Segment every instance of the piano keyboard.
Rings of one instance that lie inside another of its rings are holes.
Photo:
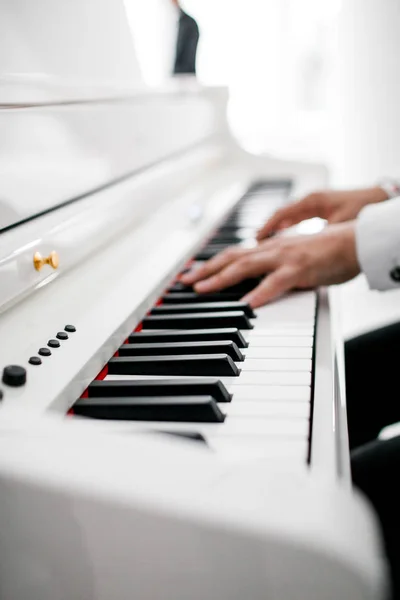
[[[107,421],[107,426],[122,432],[145,430],[176,434],[204,441],[212,450],[232,456],[264,455],[304,464],[310,456],[310,427],[312,406],[313,354],[316,301],[316,292],[295,293],[277,302],[254,311],[240,299],[257,284],[259,280],[248,280],[220,292],[201,296],[178,281],[172,282],[163,295],[102,371],[102,376],[90,384],[86,394],[72,406],[75,415]],[[225,247],[232,244],[253,245],[257,228],[283,201],[289,190],[289,183],[281,182],[273,184],[257,184],[252,187],[205,246],[195,255],[193,265],[211,257]]]

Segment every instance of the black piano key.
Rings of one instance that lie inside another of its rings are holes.
[[[229,245],[226,241],[219,242],[217,243],[212,241],[212,240],[208,240],[210,241],[200,250],[214,251],[219,252]]]
[[[227,221],[218,231],[219,233],[230,234],[235,234],[236,231],[241,228],[239,224],[236,222]]]
[[[210,379],[206,380],[202,379],[184,380],[156,379],[158,380],[136,380],[138,381],[124,380],[112,381],[96,380],[91,383],[88,388],[88,397],[118,397],[179,396],[212,396],[218,402],[230,402],[232,398],[223,383],[217,379]]]
[[[229,228],[234,226],[239,227],[244,223],[247,230],[248,229],[257,230],[260,226],[260,222],[259,215],[255,212],[251,213],[248,211],[244,211],[235,215],[231,218],[226,221],[223,226],[224,229]]]
[[[243,295],[253,290],[260,282],[262,278],[250,278],[243,281],[235,285],[228,287],[223,290],[227,293],[240,293]]]
[[[111,375],[132,375],[189,376],[239,376],[240,370],[235,363],[228,355],[222,354],[215,354],[213,355],[174,355],[152,356],[132,356],[112,357],[108,363],[108,373]]]
[[[235,343],[231,341],[209,341],[205,342],[152,343],[136,344],[124,344],[119,349],[119,356],[157,356],[168,355],[199,354],[225,354],[231,357],[235,361],[243,361],[244,357]]]
[[[193,292],[174,293],[162,295],[162,304],[178,304],[180,303],[185,304],[189,303],[226,302],[238,301],[243,295],[236,293],[226,293],[220,292],[205,294],[200,294]]]
[[[131,344],[159,343],[188,342],[223,341],[232,341],[240,348],[246,348],[248,345],[241,332],[236,328],[217,328],[215,329],[204,329],[180,331],[166,331],[162,332],[156,331],[144,331],[132,333],[128,339]]]
[[[256,315],[250,305],[244,302],[235,301],[231,302],[220,301],[218,302],[185,303],[174,305],[157,306],[152,309],[150,313],[152,315],[173,315],[179,313],[207,313],[222,312],[243,311],[248,318],[255,318]]]
[[[246,197],[255,193],[260,193],[263,191],[278,190],[283,192],[281,193],[288,193],[293,185],[293,180],[286,178],[280,179],[262,179],[258,181],[254,181],[249,188],[244,197]]]
[[[222,423],[225,417],[212,396],[179,396],[177,397],[126,397],[86,398],[78,400],[72,408],[75,415],[105,420],[138,421],[192,422],[201,423]]]
[[[151,315],[143,319],[142,324],[143,329],[155,329],[159,330],[166,329],[184,329],[233,327],[246,330],[254,327],[243,311],[233,311],[231,312],[197,313],[190,314],[182,313],[171,315]]]
[[[243,242],[243,238],[239,236],[231,235],[227,235],[223,236],[221,233],[221,235],[217,235],[213,238],[211,239],[211,243],[217,245],[224,245],[228,246],[235,245],[239,244]]]
[[[179,281],[178,281],[174,283],[167,289],[168,293],[177,293],[188,292],[192,292],[194,291],[192,287],[193,286],[188,286]]]
[[[260,227],[259,223],[257,228],[251,227],[246,226],[248,225],[239,224],[239,222],[235,223],[229,223],[225,225],[218,230],[218,235],[232,235],[236,236],[241,230],[246,230],[246,237],[255,237],[257,232]]]
[[[227,247],[228,247],[228,244],[222,244],[218,245],[211,245],[201,250],[195,255],[194,260],[197,261],[206,261],[212,258],[223,250]]]
[[[262,278],[250,278],[232,286],[226,288],[218,293],[236,293],[241,295],[240,297],[254,289],[260,282]],[[168,289],[168,293],[193,293],[195,292],[192,286],[185,286],[182,282],[177,282]]]
[[[237,213],[229,218],[224,222],[223,227],[225,229],[230,227],[231,226],[237,226],[238,224],[239,215]]]
[[[249,228],[242,224],[234,229],[229,228],[225,231],[223,228],[215,233],[216,236],[228,237],[233,236],[241,239],[241,241],[251,239],[255,239],[257,232],[260,227],[260,224],[257,229],[253,228]]]

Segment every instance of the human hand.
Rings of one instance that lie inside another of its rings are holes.
[[[248,278],[266,275],[259,285],[242,299],[247,302],[255,309],[292,289],[307,289],[327,285],[342,283],[356,276],[360,271],[356,253],[355,232],[354,221],[349,223],[329,226],[321,233],[310,236],[278,237],[267,240],[254,249],[228,248],[205,263],[202,267],[182,276],[181,281],[187,285],[194,285],[195,291],[199,293],[215,292],[236,284]]]
[[[362,208],[368,204],[377,203],[388,199],[387,193],[380,187],[366,189],[349,191],[329,191],[312,193],[301,200],[285,206],[277,211],[265,224],[259,231],[257,235],[257,240],[263,240],[272,233],[292,226],[306,219],[317,217],[325,219],[331,224],[343,222],[355,219]]]

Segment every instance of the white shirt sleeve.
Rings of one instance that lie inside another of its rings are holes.
[[[370,288],[379,290],[400,289],[400,197],[380,203],[367,206],[360,212],[356,224],[356,236],[357,254],[360,265],[367,278]]]

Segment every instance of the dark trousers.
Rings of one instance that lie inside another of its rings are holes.
[[[345,348],[347,407],[353,483],[367,496],[375,509],[381,524],[387,554],[391,568],[394,598],[400,600],[400,501],[400,436],[386,441],[376,441],[378,433],[383,427],[400,421],[400,391],[398,383],[400,378],[400,322],[347,341]]]

